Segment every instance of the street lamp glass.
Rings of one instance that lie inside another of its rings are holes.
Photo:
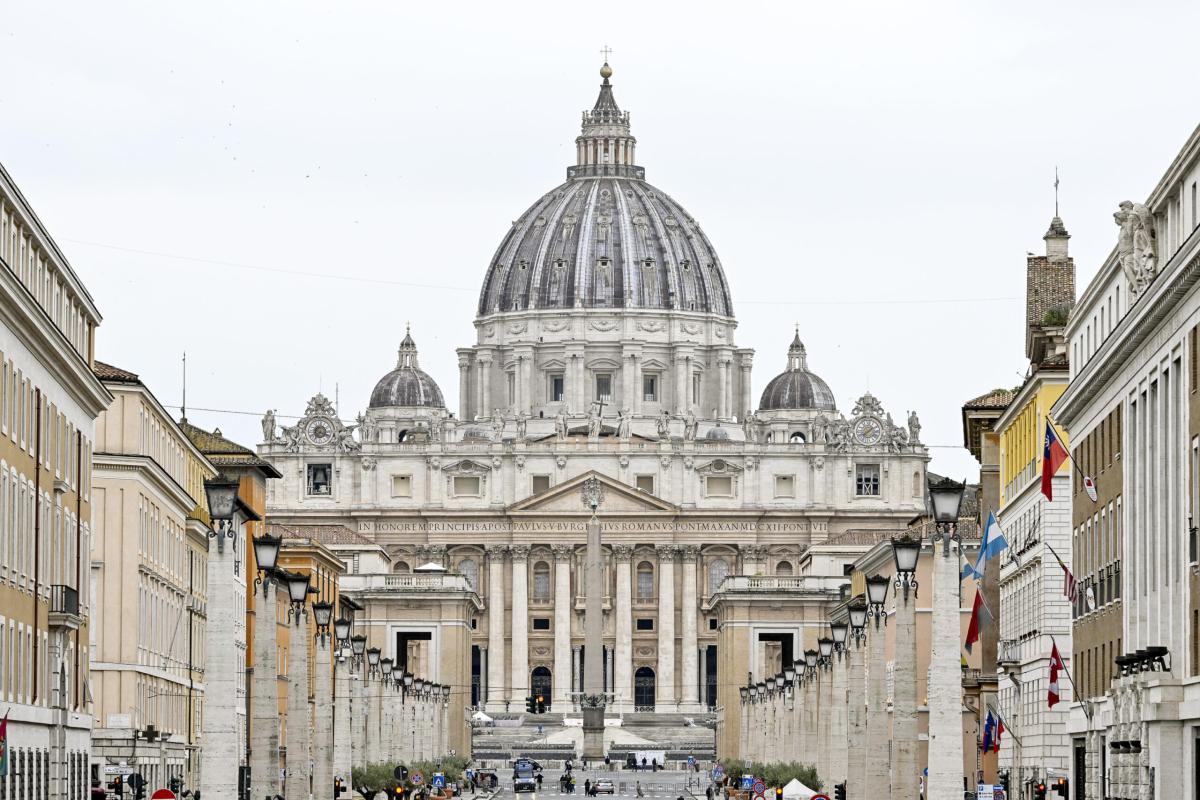
[[[739,687],[739,693],[742,700],[744,703],[748,699],[749,695],[749,690],[745,687]]]
[[[350,620],[344,617],[341,617],[333,622],[334,634],[336,639],[343,642],[350,637],[351,624]]]
[[[947,476],[936,481],[930,481],[928,487],[935,521],[940,524],[952,524],[958,521],[959,511],[965,488],[964,484],[957,482]]]
[[[388,676],[391,674],[393,667],[393,659],[389,658],[382,658],[379,663],[383,675]]]
[[[911,574],[915,573],[922,540],[905,534],[892,540],[892,545],[895,563],[898,572],[904,574]]]
[[[830,625],[834,645],[840,646],[844,644],[847,638],[848,630],[848,625],[843,622],[835,622]]]
[[[256,563],[258,571],[268,572],[274,569],[276,565],[282,539],[268,534],[264,534],[259,537],[254,537],[253,544]]]
[[[380,665],[380,658],[381,652],[379,648],[372,647],[366,651],[369,665],[375,667]]]
[[[784,676],[785,682],[789,684],[794,683],[796,672],[796,670],[790,666],[784,669]]]
[[[227,521],[233,518],[236,505],[239,484],[237,480],[229,478],[222,474],[205,481],[205,491],[210,517],[215,521]]]
[[[760,681],[757,685],[758,693],[760,696],[764,696],[767,691],[767,686],[765,682]]]
[[[831,654],[833,650],[833,640],[822,636],[818,641],[819,653],[822,658],[828,658]]]
[[[331,620],[333,607],[331,603],[323,601],[313,603],[314,618],[316,625],[322,628],[327,628]]]
[[[360,657],[365,653],[366,639],[364,635],[359,634],[351,637],[351,645],[353,656]]]
[[[414,689],[418,693],[422,692],[425,686],[425,680],[421,678],[415,678]]]
[[[410,687],[413,685],[414,679],[413,675],[410,673],[405,673],[403,677],[403,682],[405,687]]]
[[[851,627],[860,630],[865,627],[866,621],[867,609],[863,606],[859,605],[849,606],[848,610]]]
[[[451,692],[451,687],[448,685],[442,685],[441,690],[443,699],[449,699]]]
[[[807,667],[812,668],[817,665],[818,651],[814,650],[805,650],[804,652],[805,662]]]
[[[877,574],[866,578],[868,600],[872,605],[881,606],[886,602],[890,581],[885,577]]]
[[[310,576],[305,574],[293,573],[287,577],[288,589],[290,598],[293,603],[301,606],[305,603],[308,592],[310,580]]]

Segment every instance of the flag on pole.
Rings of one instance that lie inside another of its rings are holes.
[[[1045,430],[1041,487],[1042,494],[1049,500],[1053,502],[1053,490],[1052,485],[1053,477],[1068,457],[1068,453],[1047,418]]]
[[[1047,701],[1049,708],[1053,708],[1060,700],[1059,681],[1059,671],[1065,671],[1066,667],[1061,658],[1056,643],[1053,643],[1049,667],[1050,671]]]
[[[1069,568],[1053,548],[1047,543],[1047,547],[1055,558],[1064,573],[1063,590],[1063,594],[1071,603],[1075,603],[1077,599],[1078,589],[1078,585],[1075,577]]]
[[[974,600],[964,648],[968,653],[972,652],[973,645],[980,639],[983,626],[992,620],[991,613],[983,599],[983,591],[977,591]]]
[[[988,519],[984,532],[977,558],[974,566],[969,564],[964,565],[963,572],[960,580],[972,575],[978,580],[983,580],[983,569],[986,561],[998,555],[1009,545],[993,513],[989,513]]]
[[[8,711],[0,722],[0,777],[6,777],[9,771],[8,766],[8,739],[7,735],[8,715]]]
[[[997,720],[996,733],[993,746],[994,752],[999,752],[1000,748],[1002,734],[1004,733],[1005,729],[1002,717],[997,714]]]
[[[991,750],[993,745],[993,740],[992,736],[994,725],[994,719],[991,711],[988,710],[984,725],[983,738],[981,748],[983,752],[987,752]]]

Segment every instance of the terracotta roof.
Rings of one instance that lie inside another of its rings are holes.
[[[994,389],[994,390],[966,402],[963,407],[969,409],[985,409],[989,408],[1000,409],[1006,408],[1011,402],[1016,394],[1013,390],[1003,389]]]
[[[298,538],[309,539],[327,545],[376,545],[372,540],[343,525],[314,524],[310,525],[285,525],[277,523],[269,523],[266,527],[270,535],[286,538]]]
[[[261,458],[251,450],[224,437],[219,428],[210,432],[191,424],[185,418],[178,422],[180,428],[200,451],[216,466],[241,466],[258,468],[272,478],[281,478],[282,474],[269,462]]]
[[[141,383],[138,375],[109,364],[96,360],[93,367],[94,373],[100,380],[133,383]]]

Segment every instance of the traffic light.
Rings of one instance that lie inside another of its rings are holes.
[[[1047,785],[1043,782],[1039,782],[1036,786],[1034,792],[1034,800],[1046,800],[1047,794]]]
[[[340,776],[334,778],[334,796],[335,800],[340,797],[340,796],[344,790],[343,782]]]
[[[781,787],[775,787],[775,800],[783,800],[783,791]]]
[[[183,787],[183,782],[181,777],[177,776],[172,776],[168,782],[168,788],[178,796],[181,792]]]
[[[538,695],[536,699],[537,709],[537,714],[546,714],[546,706],[544,696]]]
[[[846,800],[847,797],[846,792],[846,783],[842,783],[834,785],[834,800]]]
[[[405,787],[401,785],[397,785],[394,789],[393,796],[395,800],[405,800],[408,791]]]
[[[1067,778],[1061,777],[1055,781],[1054,788],[1058,795],[1065,800],[1069,797],[1069,786]]]
[[[527,712],[533,714],[537,713],[537,709],[536,698],[532,695],[526,697],[526,708]]]
[[[110,791],[118,798],[122,797],[124,788],[123,783],[123,778],[118,775],[113,778],[109,785]]]

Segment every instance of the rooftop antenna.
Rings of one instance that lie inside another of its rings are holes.
[[[182,358],[182,395],[181,416],[181,420],[186,422],[186,396],[187,364],[186,351],[184,351]]]
[[[1057,165],[1055,168],[1055,178],[1054,182],[1055,196],[1055,217],[1059,217],[1059,184],[1060,184]]]

